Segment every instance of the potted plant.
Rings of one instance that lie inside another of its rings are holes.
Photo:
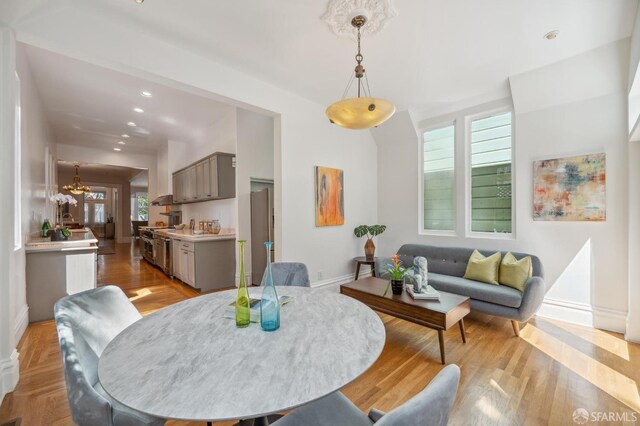
[[[70,237],[71,233],[67,228],[63,226],[62,221],[62,207],[64,204],[77,205],[77,200],[73,196],[60,193],[57,194],[52,196],[51,195],[50,200],[56,204],[56,223],[51,233],[51,241],[61,241],[66,240]]]
[[[384,275],[388,276],[390,280],[383,295],[385,297],[387,293],[390,285],[394,295],[398,295],[402,294],[404,286],[404,278],[407,273],[408,269],[402,266],[402,263],[399,259],[399,255],[397,254],[392,257],[393,265],[387,265],[390,267],[385,271]]]
[[[366,235],[367,239],[364,246],[365,255],[367,260],[373,260],[375,252],[375,246],[373,242],[372,238],[383,233],[386,229],[386,225],[360,225],[354,229],[354,233],[356,237],[360,238]]]

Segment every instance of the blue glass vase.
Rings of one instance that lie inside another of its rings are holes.
[[[262,329],[266,331],[274,331],[278,329],[280,325],[280,306],[272,275],[271,264],[271,248],[273,244],[272,242],[265,242],[267,257],[266,275],[261,298],[260,309],[260,321]]]

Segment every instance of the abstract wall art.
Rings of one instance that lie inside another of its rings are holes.
[[[606,221],[606,158],[605,153],[599,153],[556,159],[535,161],[533,173],[534,184],[533,193],[533,219],[541,221]]]
[[[315,170],[316,206],[316,226],[320,227],[327,226],[344,225],[344,184],[343,171],[339,169],[317,166],[316,165]]]

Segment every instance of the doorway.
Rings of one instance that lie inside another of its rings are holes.
[[[264,242],[269,241],[274,242],[274,224],[275,220],[274,201],[274,184],[273,180],[259,179],[251,179],[251,276],[252,285],[260,285],[266,266],[266,256]],[[275,248],[275,243],[271,248],[271,259],[274,260]]]

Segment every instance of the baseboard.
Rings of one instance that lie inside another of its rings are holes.
[[[593,307],[594,321],[593,326],[596,328],[620,333],[625,334],[626,328],[627,312],[607,308],[597,307]]]
[[[6,394],[13,391],[18,382],[19,376],[19,367],[18,352],[14,349],[11,355],[8,359],[0,360],[0,404]]]
[[[560,320],[565,322],[621,333],[625,333],[627,312],[599,307],[593,307],[587,304],[577,303],[565,301],[549,298],[545,298],[540,309],[536,315],[542,317]]]
[[[594,327],[593,316],[593,311],[591,305],[570,302],[549,298],[545,298],[540,308],[536,314],[537,316],[560,320],[567,322],[590,327]]]
[[[355,273],[351,273],[345,275],[321,281],[317,281],[311,284],[311,288],[328,288],[336,286],[354,281],[355,277]],[[363,278],[371,275],[370,271],[360,273],[359,278]]]
[[[15,330],[15,341],[17,345],[26,330],[29,323],[29,317],[28,315],[29,309],[28,305],[25,304],[19,313],[16,317]]]

